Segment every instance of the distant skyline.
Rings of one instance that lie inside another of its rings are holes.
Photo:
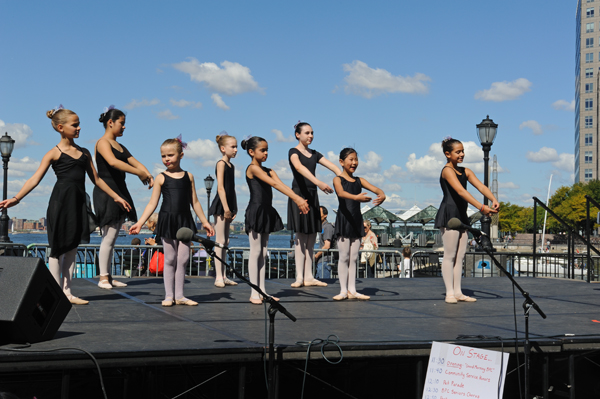
[[[0,0],[4,23],[0,24],[0,92],[0,133],[8,132],[17,142],[9,164],[8,194],[12,197],[37,168],[43,155],[60,141],[44,112],[60,104],[78,113],[83,127],[77,143],[93,152],[95,143],[105,132],[97,117],[111,103],[127,112],[126,131],[120,142],[155,175],[163,170],[158,149],[164,140],[181,134],[189,145],[181,165],[196,177],[199,198],[206,212],[206,194],[202,180],[209,174],[214,177],[214,166],[220,155],[214,139],[223,129],[240,140],[248,134],[267,138],[270,152],[265,166],[273,168],[288,186],[293,178],[287,160],[288,149],[296,145],[292,127],[299,119],[311,123],[316,136],[312,147],[337,164],[338,152],[347,145],[358,149],[360,163],[356,173],[387,192],[386,209],[395,210],[439,205],[442,196],[438,181],[444,159],[439,142],[447,135],[463,140],[466,151],[465,163],[483,180],[483,155],[474,129],[488,114],[500,128],[490,156],[497,155],[499,166],[499,200],[530,206],[532,195],[545,198],[549,177],[553,174],[552,191],[573,183],[575,16],[577,2],[465,1],[459,7],[446,1],[416,2],[240,2],[87,2],[59,1],[32,4]],[[51,169],[37,188],[9,213],[9,217],[36,219],[44,216],[55,178]],[[239,213],[237,221],[242,221],[249,194],[243,172],[251,159],[240,147],[235,163]],[[151,194],[134,175],[126,177],[140,216]],[[288,199],[276,192],[274,204],[285,222]],[[320,193],[321,204],[337,209],[337,197]],[[331,185],[333,175],[320,167],[317,176]],[[91,197],[93,188],[88,181],[87,191]]]

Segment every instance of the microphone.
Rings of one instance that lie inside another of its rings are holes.
[[[452,218],[448,221],[447,226],[447,228],[450,229],[456,230],[463,229],[468,231],[472,233],[474,237],[479,237],[483,235],[485,236],[486,234],[480,230],[474,228],[469,225],[463,223],[460,219],[456,218]]]
[[[199,235],[194,233],[191,229],[184,227],[178,230],[176,234],[176,239],[180,241],[185,242],[195,241],[200,243],[208,250],[212,250],[215,246],[221,248],[227,249],[228,247],[224,245],[210,240]]]

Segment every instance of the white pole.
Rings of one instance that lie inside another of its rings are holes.
[[[543,226],[542,239],[542,249],[545,244],[544,238],[545,236],[545,232],[547,215],[547,211],[545,211],[544,222]],[[550,178],[547,196],[546,206],[548,206],[550,194],[551,184],[553,174],[552,176],[551,174]]]

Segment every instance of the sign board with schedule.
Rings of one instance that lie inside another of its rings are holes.
[[[508,353],[504,353],[459,345],[433,342],[427,369],[427,374],[422,399],[462,399],[466,398],[479,399],[493,399],[502,398],[509,355]]]

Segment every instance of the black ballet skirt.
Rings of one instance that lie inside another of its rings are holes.
[[[446,228],[448,221],[453,218],[458,218],[463,223],[467,225],[471,225],[467,213],[467,208],[468,204],[451,186],[440,174],[440,183],[443,193],[443,198],[437,213],[435,221],[435,228]],[[458,168],[458,170],[461,174],[455,172],[460,183],[466,190],[468,179],[465,172],[465,168]]]
[[[365,236],[363,221],[361,210],[361,202],[349,199],[343,199],[338,197],[339,205],[336,219],[334,232],[336,237],[355,238],[360,238]],[[342,188],[347,192],[354,195],[362,193],[362,187],[360,178],[354,177],[355,181],[351,182],[340,176],[337,176],[341,181]]]
[[[319,188],[295,169],[291,161],[291,155],[297,154],[302,165],[306,167],[315,176],[316,167],[319,161],[324,155],[314,150],[310,150],[312,157],[307,157],[295,148],[289,150],[288,159],[294,177],[292,185],[292,190],[303,198],[308,200],[309,210],[308,214],[301,214],[297,204],[292,199],[288,199],[287,228],[292,231],[307,234],[311,234],[321,232],[322,228],[320,214],[320,205],[317,192]]]
[[[223,177],[223,184],[225,191],[227,203],[232,214],[237,214],[237,201],[235,189],[235,169],[233,164],[229,165],[221,159],[219,162],[223,162],[225,165]],[[218,192],[209,209],[208,215],[223,216],[225,212]],[[216,166],[215,168],[215,175],[217,175]]]
[[[250,192],[250,201],[246,209],[245,216],[245,230],[248,235],[252,231],[259,233],[270,233],[282,230],[284,227],[280,216],[272,205],[272,187],[268,184],[256,178],[251,179],[246,175],[246,179]],[[270,176],[271,169],[263,167],[261,168]]]
[[[85,184],[86,166],[88,162],[88,157],[80,147],[75,147],[83,153],[79,158],[75,159],[61,151],[60,158],[51,164],[57,179],[50,198],[47,210],[47,220],[48,224],[47,235],[50,248],[50,257],[55,258],[78,247],[79,244],[88,244],[90,239],[90,228],[86,200]]]
[[[180,228],[185,227],[190,228],[195,234],[197,231],[190,209],[192,196],[192,188],[191,181],[187,172],[180,178],[173,178],[164,173],[164,182],[161,189],[161,193],[163,197],[162,204],[159,212],[157,224],[155,231],[157,237],[172,239],[176,239],[177,232]]]
[[[100,153],[96,149],[96,160],[98,175],[118,195],[130,204],[132,210],[128,212],[120,207],[110,196],[98,187],[94,187],[93,195],[94,209],[98,219],[98,226],[113,225],[122,221],[126,218],[132,222],[137,222],[137,216],[133,201],[125,183],[126,173],[110,166]],[[111,146],[113,154],[118,160],[127,163],[131,155],[124,145],[122,153]]]

